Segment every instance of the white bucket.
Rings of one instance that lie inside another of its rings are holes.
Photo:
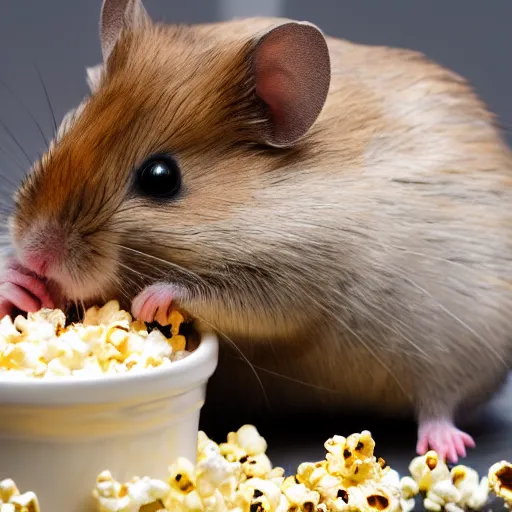
[[[13,478],[21,492],[34,491],[38,496],[42,512],[90,512],[95,509],[91,494],[97,474],[106,469],[110,469],[117,480],[125,481],[135,476],[148,476],[166,480],[169,463],[181,455],[195,461],[200,410],[204,402],[207,382],[217,367],[218,349],[217,338],[211,334],[205,334],[196,350],[186,358],[175,362],[169,367],[100,378],[61,377],[50,380],[0,380],[0,479]]]

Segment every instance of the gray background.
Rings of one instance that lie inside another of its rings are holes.
[[[390,45],[417,49],[468,78],[504,124],[512,125],[512,0],[452,0],[448,2],[419,0],[258,0],[186,0],[146,0],[146,6],[154,18],[178,22],[209,21],[237,16],[276,14],[314,22],[328,33],[362,43]],[[36,68],[40,70],[48,90],[57,120],[85,94],[84,67],[99,63],[100,53],[97,31],[100,0],[0,0],[0,79],[15,91],[13,95],[0,85],[0,121],[13,132],[31,159],[43,148],[41,136],[26,110],[20,104],[20,99],[49,134],[51,129],[51,118]],[[413,452],[415,432],[412,427],[388,428],[373,419],[348,421],[332,419],[324,421],[303,418],[288,424],[286,437],[282,437],[276,425],[262,427],[270,440],[271,454],[277,462],[292,467],[296,462],[322,457],[322,441],[335,432],[345,434],[355,429],[371,428],[379,437],[380,454],[403,471]],[[491,463],[504,457],[512,458],[512,385],[509,391],[494,401],[483,422],[473,425],[472,430],[479,447],[470,455],[469,462],[484,472]],[[13,183],[17,180],[26,164],[20,150],[5,133],[0,133],[0,148],[1,203],[5,204]],[[306,427],[309,433],[301,435],[299,427]]]

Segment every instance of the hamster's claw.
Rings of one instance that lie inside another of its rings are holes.
[[[440,458],[444,460],[448,459],[451,463],[456,463],[459,457],[466,457],[466,447],[471,448],[475,448],[475,443],[472,437],[460,430],[456,428],[452,421],[445,419],[428,420],[420,424],[418,434],[417,453],[422,456],[430,449],[436,451]]]
[[[179,288],[174,285],[165,283],[157,283],[146,288],[134,298],[132,305],[132,315],[139,320],[149,323],[155,321],[162,325],[167,325],[170,312],[172,308],[172,304],[175,299],[180,297],[180,293]]]
[[[25,312],[34,312],[38,310],[42,307],[49,308],[55,308],[54,303],[47,289],[46,282],[41,278],[32,273],[17,262],[13,261],[8,264],[5,274],[0,279],[0,319],[12,313],[15,308]]]

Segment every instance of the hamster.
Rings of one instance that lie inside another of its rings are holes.
[[[418,453],[434,449],[452,462],[463,456],[475,441],[455,426],[461,413],[487,401],[500,388],[511,365],[512,289],[512,156],[487,109],[463,79],[413,51],[360,45],[329,37],[313,25],[292,20],[261,18],[191,26],[164,25],[152,21],[138,0],[104,0],[100,28],[103,62],[88,73],[91,94],[64,120],[47,153],[32,168],[16,194],[10,230],[16,255],[2,276],[0,314],[60,304],[64,299],[85,304],[116,297],[141,320],[164,322],[171,307],[181,307],[235,348],[222,360],[209,392],[209,402],[217,408],[265,408],[263,393],[250,367],[258,373],[273,411],[359,408],[394,415],[414,414],[418,423]]]

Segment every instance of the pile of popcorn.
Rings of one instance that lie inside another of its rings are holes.
[[[65,376],[93,377],[98,375],[122,373],[156,367],[166,366],[188,355],[185,337],[178,333],[184,318],[177,310],[170,313],[171,337],[167,339],[158,328],[149,332],[145,323],[133,320],[129,313],[121,309],[117,301],[110,301],[102,307],[92,307],[86,311],[83,322],[66,326],[66,315],[60,310],[43,309],[35,313],[30,313],[27,317],[19,316],[12,320],[10,316],[6,316],[0,320],[0,379],[25,377],[46,378]]]
[[[218,445],[200,431],[198,438],[198,455],[196,464],[182,458],[170,465],[167,481],[138,476],[123,484],[117,482],[109,471],[104,471],[98,475],[93,495],[96,500],[98,512],[374,512],[411,511],[415,509],[416,498],[421,497],[425,510],[453,512],[482,509],[488,501],[490,491],[504,500],[507,507],[512,509],[512,464],[505,461],[494,464],[490,469],[487,477],[480,479],[474,469],[461,465],[449,469],[433,451],[414,459],[409,466],[410,476],[401,477],[373,454],[375,444],[368,430],[348,437],[335,436],[325,442],[326,456],[321,462],[301,464],[294,476],[285,477],[283,468],[273,466],[266,454],[267,445],[254,426],[245,425],[236,432],[228,433],[227,442]],[[0,482],[0,512],[41,512],[36,496],[32,491],[21,494],[11,479]]]
[[[383,460],[374,456],[375,443],[368,430],[348,437],[335,436],[325,442],[326,456],[321,462],[300,464],[295,476],[285,477],[283,468],[273,466],[266,454],[267,444],[253,425],[245,425],[236,432],[228,433],[227,442],[218,445],[200,431],[198,439],[198,455],[196,465],[185,459],[179,459],[171,464],[167,481],[136,477],[124,484],[117,482],[108,470],[98,476],[93,494],[97,502],[99,512],[337,512],[413,511],[418,497],[423,500],[423,506],[430,511],[458,512],[464,510],[481,510],[487,503],[490,491],[503,498],[512,507],[512,465],[506,462],[497,463],[489,470],[489,476],[481,479],[474,469],[461,465],[449,469],[433,451],[414,459],[409,466],[410,475],[400,478],[397,472],[386,466]]]

